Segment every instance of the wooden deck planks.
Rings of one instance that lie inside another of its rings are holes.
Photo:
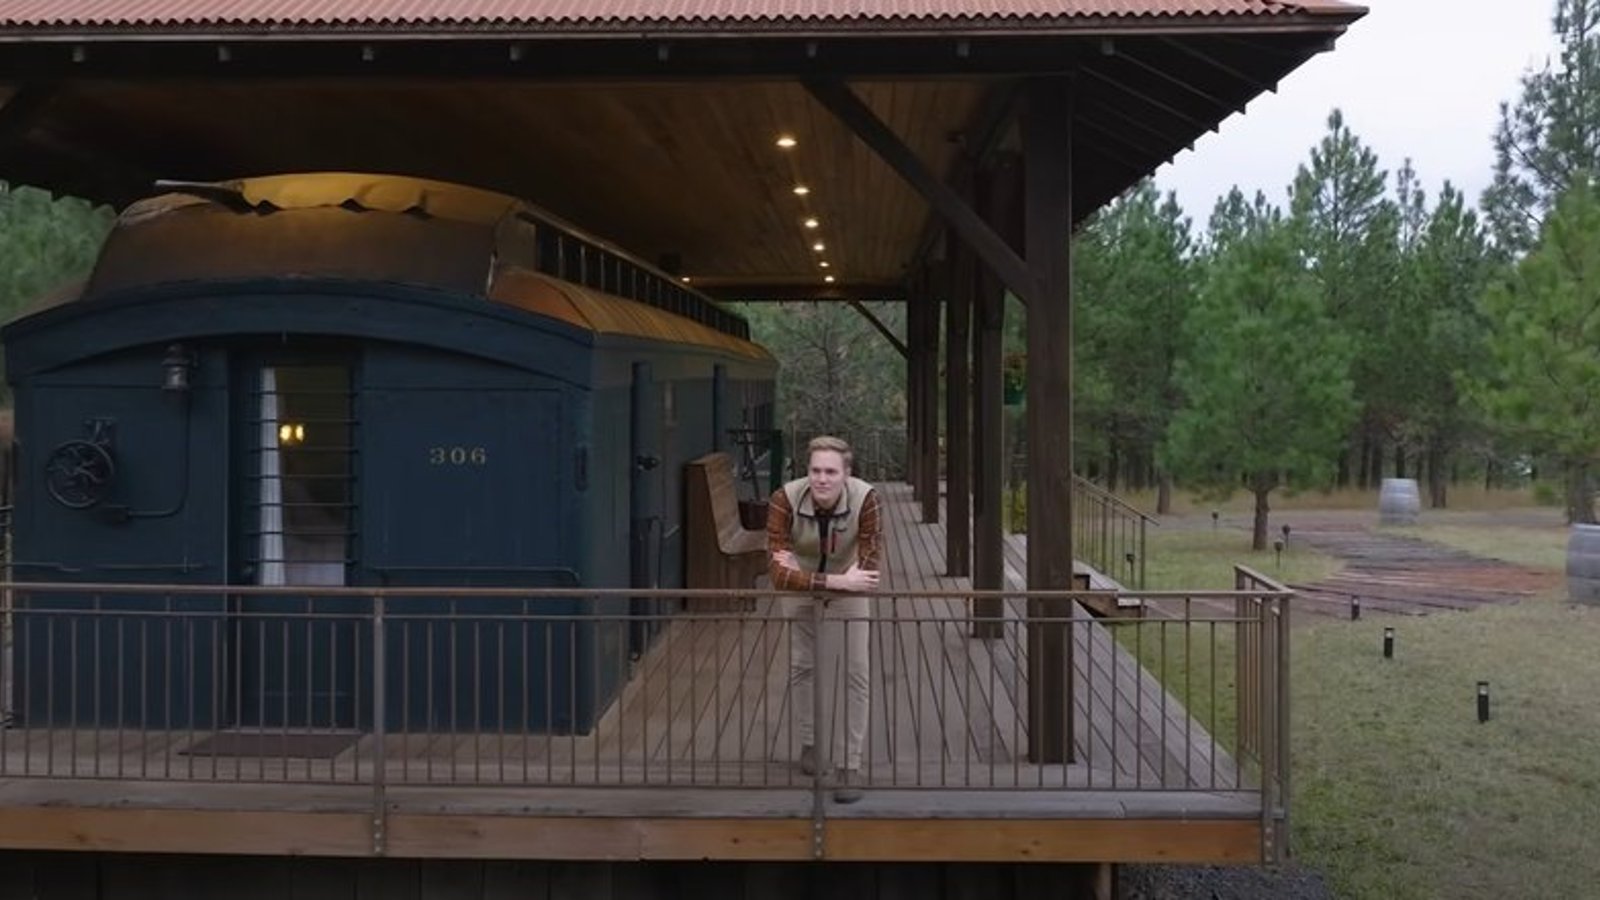
[[[1093,769],[1115,764],[1119,786],[1126,777],[1138,788],[1178,782],[1227,789],[1237,783],[1237,765],[1203,726],[1190,717],[1180,702],[1125,649],[1114,640],[1111,627],[1146,627],[1139,624],[1101,626],[1080,610],[1087,624],[1073,627],[1075,684],[1074,709],[1078,758]],[[942,577],[943,525],[921,523],[906,486],[889,484],[882,489],[889,501],[891,538],[896,531],[915,533],[915,538],[893,538],[891,546],[908,546],[905,558],[914,569],[934,573],[922,580],[925,589],[959,590],[970,585],[967,580]],[[995,670],[1008,676],[1006,696],[1010,701],[1018,738],[1025,743],[1026,667],[1025,615],[1020,601],[1008,602],[1007,639],[985,643],[995,648]],[[1026,587],[1026,536],[1010,535],[1005,544],[1007,586],[1020,591]]]

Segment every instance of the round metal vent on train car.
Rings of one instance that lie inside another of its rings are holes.
[[[103,444],[90,440],[76,439],[62,443],[51,452],[46,465],[46,487],[52,499],[66,507],[74,509],[84,509],[95,505],[103,498],[115,474],[115,464],[110,452]]]

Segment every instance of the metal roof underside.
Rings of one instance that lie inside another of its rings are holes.
[[[1144,177],[1334,41],[1365,10],[1340,3],[1257,0],[381,0],[0,0],[0,178],[121,205],[148,193],[155,178],[204,181],[295,171],[391,172],[475,185],[521,197],[725,296],[876,296],[896,292],[937,229],[928,204],[802,87],[805,79],[844,80],[926,169],[945,179],[982,146],[1015,144],[1014,127],[990,125],[1030,76],[1072,77],[1074,216],[1078,221]],[[784,133],[797,139],[792,150],[774,146]]]

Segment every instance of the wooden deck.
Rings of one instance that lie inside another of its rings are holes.
[[[0,848],[186,850],[192,852],[367,854],[501,858],[984,859],[1249,861],[1260,857],[1260,809],[1231,756],[1087,613],[1073,627],[1075,762],[1041,765],[1027,761],[1026,626],[1013,602],[999,639],[970,636],[966,600],[896,597],[896,592],[961,591],[970,583],[943,575],[943,527],[919,524],[908,488],[887,484],[888,574],[872,633],[871,714],[864,763],[866,797],[856,805],[825,804],[824,828],[816,831],[816,785],[796,767],[785,622],[775,609],[675,621],[641,661],[623,693],[589,736],[389,735],[384,749],[385,813],[376,842],[372,812],[375,747],[367,734],[326,760],[194,755],[184,751],[205,734],[11,730],[4,735],[5,774],[33,776],[0,781]],[[1008,546],[1008,581],[1020,590],[1025,547]],[[837,685],[838,653],[823,659],[824,686]],[[839,690],[825,706],[840,720]]]

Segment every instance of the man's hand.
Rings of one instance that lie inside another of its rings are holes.
[[[859,564],[853,564],[845,573],[831,574],[827,576],[829,589],[847,592],[858,592],[873,591],[877,589],[879,582],[879,571],[861,569]]]
[[[773,562],[781,568],[798,570],[799,568],[795,555],[789,550],[776,551],[772,556]]]

